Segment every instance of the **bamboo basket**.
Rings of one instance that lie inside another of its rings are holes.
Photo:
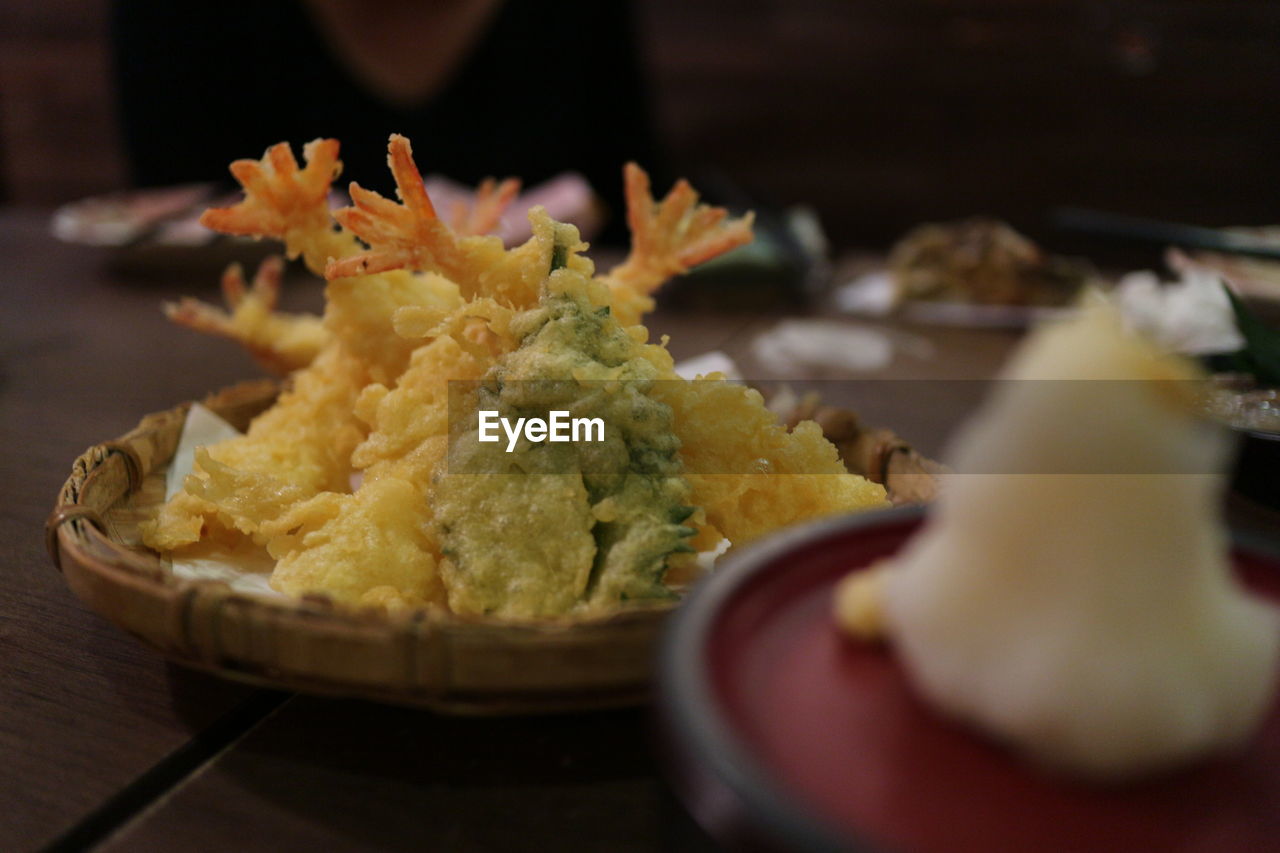
[[[275,600],[232,590],[224,582],[184,580],[172,574],[158,555],[141,544],[137,526],[163,501],[165,470],[177,447],[190,403],[147,416],[127,435],[92,447],[77,459],[45,527],[50,555],[75,594],[92,609],[178,663],[253,684],[318,694],[350,696],[469,714],[533,713],[626,706],[643,702],[648,694],[658,633],[673,605],[631,609],[598,620],[524,623],[465,617],[429,610],[393,615],[360,613],[335,607],[323,596]],[[933,469],[923,469],[907,446],[885,431],[860,431],[849,418],[828,417],[840,434],[831,436],[851,463],[856,456],[893,485],[897,473],[913,500],[922,483],[933,484]],[[266,380],[236,385],[208,397],[203,404],[240,430],[275,400],[281,386]]]

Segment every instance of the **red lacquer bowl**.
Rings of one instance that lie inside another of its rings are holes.
[[[892,511],[828,521],[782,533],[725,565],[697,589],[675,617],[664,640],[660,710],[675,782],[697,819],[716,837],[730,846],[761,849],[956,851],[1207,851],[1280,850],[1280,700],[1246,749],[1151,780],[1113,789],[1092,787],[1039,774],[999,745],[942,716],[916,697],[891,649],[850,641],[838,632],[830,614],[834,584],[846,573],[895,552],[922,523],[919,511]],[[1238,542],[1232,555],[1249,587],[1280,602],[1280,561],[1262,546]]]

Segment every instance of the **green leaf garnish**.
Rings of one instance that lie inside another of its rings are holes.
[[[1224,288],[1230,301],[1238,329],[1245,340],[1245,347],[1235,354],[1237,365],[1243,370],[1253,374],[1260,385],[1280,385],[1280,331],[1267,325],[1237,297],[1235,293],[1224,284]]]

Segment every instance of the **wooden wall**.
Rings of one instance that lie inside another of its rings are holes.
[[[1069,203],[1204,222],[1280,222],[1280,4],[1266,0],[985,0],[976,3],[941,0],[745,0],[660,0],[645,7],[661,123],[677,155],[693,165],[713,164],[784,203],[812,200],[840,241],[883,240],[918,220],[983,212],[1003,215],[1033,229],[1050,205]]]
[[[0,201],[43,204],[66,200],[121,186],[124,174],[109,73],[109,53],[106,37],[106,0],[0,0]]]
[[[637,7],[651,78],[654,111],[676,167],[696,173],[712,167],[766,199],[782,203],[809,202],[819,209],[838,243],[877,244],[919,220],[982,212],[1002,215],[1034,231],[1051,204],[1070,203],[1207,223],[1280,222],[1280,4],[1269,0],[982,0],[978,3],[929,0],[648,0]],[[46,204],[119,185],[123,176],[107,71],[105,0],[0,1],[0,198]]]

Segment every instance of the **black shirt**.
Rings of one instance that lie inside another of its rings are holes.
[[[339,138],[344,169],[339,186],[353,180],[387,195],[393,187],[385,162],[387,136],[394,131],[410,137],[419,168],[472,184],[487,176],[518,176],[528,187],[568,169],[584,174],[615,214],[622,210],[621,166],[630,158],[653,170],[658,164],[644,96],[629,4],[616,2],[507,0],[470,51],[450,73],[437,95],[411,109],[394,105],[373,94],[341,65],[303,7],[295,2],[167,2],[163,0],[117,0],[112,23],[122,123],[134,182],[141,186],[228,179],[227,164],[234,159],[259,157],[268,146],[284,140],[299,146],[316,137]],[[610,236],[617,237],[621,216],[613,215]]]

